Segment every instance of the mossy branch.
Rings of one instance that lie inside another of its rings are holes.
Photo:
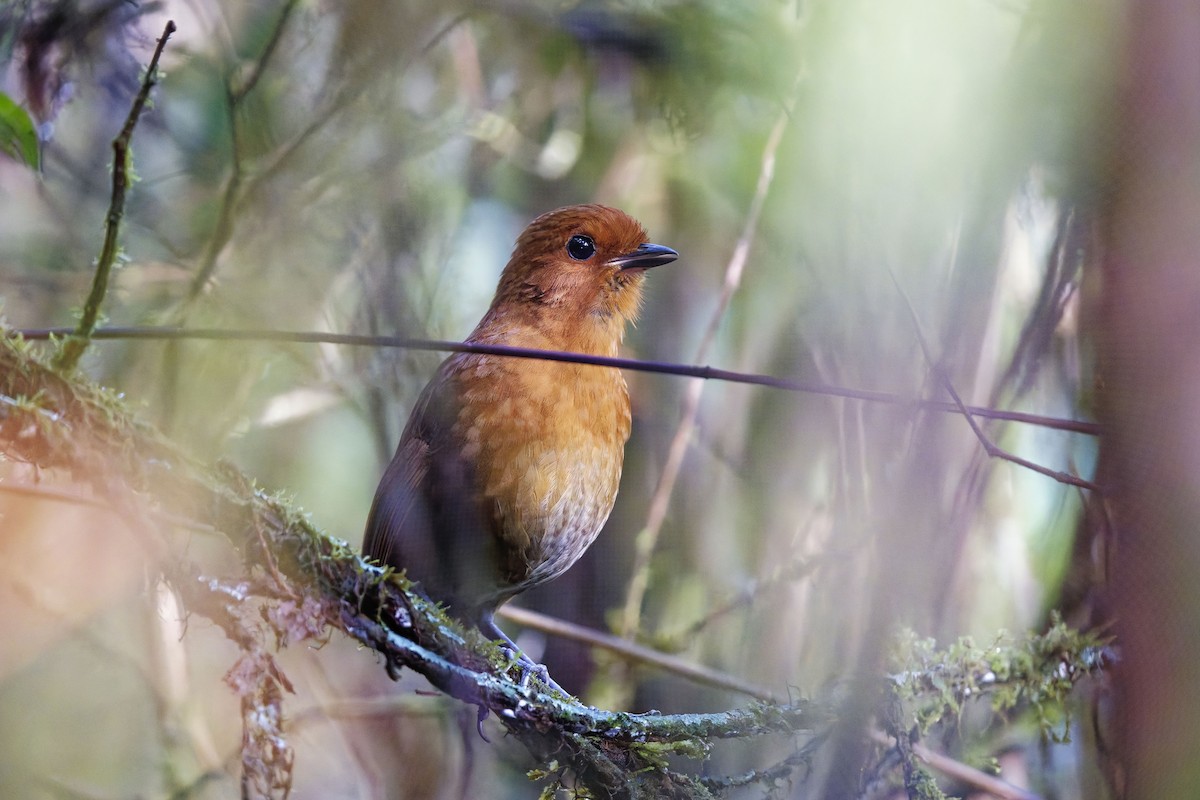
[[[45,364],[25,341],[0,329],[0,452],[44,469],[62,470],[125,510],[153,505],[157,513],[221,531],[240,554],[245,573],[223,581],[204,576],[185,560],[186,544],[166,542],[166,578],[175,586],[189,611],[212,618],[246,653],[226,679],[241,694],[247,729],[243,757],[244,783],[258,787],[254,794],[273,797],[287,792],[291,771],[290,750],[269,758],[252,746],[263,737],[250,730],[256,704],[279,704],[288,684],[271,657],[245,627],[266,620],[279,646],[338,629],[382,655],[391,674],[405,667],[420,673],[442,691],[491,713],[540,760],[568,765],[580,781],[600,797],[707,797],[714,783],[666,767],[666,753],[704,756],[711,740],[811,731],[828,723],[828,715],[807,701],[706,714],[646,715],[602,711],[522,687],[503,672],[504,661],[492,646],[464,633],[438,609],[409,591],[405,579],[366,561],[348,545],[323,533],[289,502],[260,490],[251,480],[230,466],[199,464],[153,428],[137,421],[114,394],[69,372]],[[262,614],[246,611],[250,597],[261,602]]]

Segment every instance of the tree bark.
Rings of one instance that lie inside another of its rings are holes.
[[[1200,6],[1192,0],[1145,0],[1129,4],[1126,31],[1126,79],[1116,134],[1114,191],[1109,208],[1097,335],[1100,359],[1099,409],[1107,436],[1102,446],[1113,467],[1112,507],[1118,530],[1112,589],[1122,661],[1118,674],[1118,751],[1129,797],[1195,797],[1200,778],[1200,686],[1194,667],[1200,660],[1200,432]]]

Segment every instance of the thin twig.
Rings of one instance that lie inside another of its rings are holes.
[[[956,408],[965,418],[972,431],[989,457],[1005,460],[1065,484],[1087,489],[1098,492],[1102,491],[1100,486],[1092,482],[1067,473],[1058,471],[1012,454],[994,444],[980,426],[957,392],[946,370],[934,360],[915,309],[895,274],[889,268],[889,273],[897,291],[905,303],[911,318],[917,339],[927,365],[935,374],[951,397]]]
[[[735,676],[695,664],[684,659],[676,657],[630,641],[626,639],[572,623],[528,609],[507,605],[498,610],[500,615],[519,624],[545,633],[607,650],[627,659],[658,668],[697,683],[742,694],[771,703],[778,703],[778,698],[768,690],[745,681]]]
[[[812,772],[812,764],[820,748],[828,738],[823,732],[810,738],[806,743],[772,766],[751,770],[742,774],[724,777],[705,777],[702,783],[719,797],[725,797],[731,789],[759,784],[764,787],[777,788],[782,782],[792,786],[796,781],[794,774],[803,769],[805,776]],[[769,793],[763,796],[774,796]]]
[[[241,170],[240,157],[235,153],[235,164],[238,174],[236,184],[231,182],[232,190],[227,187],[222,203],[222,213],[227,207],[230,224],[235,210],[251,201],[287,164],[294,155],[330,122],[341,109],[361,96],[361,92],[351,91],[344,85],[335,88],[318,109],[309,115],[310,121],[288,141],[275,149],[272,154],[261,159],[255,170],[248,174]],[[248,79],[243,82],[241,96],[247,94],[257,82],[283,31],[283,25],[296,4],[296,0],[291,0],[284,10],[268,44]],[[436,34],[434,38],[419,51],[423,56],[437,44],[441,37],[470,16],[472,12],[464,12]],[[210,263],[207,252],[204,261],[202,271],[207,271],[206,282],[210,279],[215,268],[215,259],[221,250],[215,249]],[[232,225],[223,229],[220,237],[214,236],[213,242],[220,241],[220,249],[224,246],[232,232]],[[193,282],[193,289],[199,293],[205,286]]]
[[[764,579],[733,595],[681,630],[663,637],[670,642],[689,642],[715,621],[740,609],[751,607],[764,596],[799,582],[830,562],[851,555],[852,549],[830,551],[808,559],[798,558]]]
[[[279,18],[272,29],[270,38],[265,45],[259,57],[252,65],[250,70],[238,85],[234,85],[231,78],[229,84],[229,92],[230,100],[235,104],[240,104],[244,99],[256,86],[281,40],[286,24],[297,4],[297,0],[288,0],[280,12]]]
[[[911,745],[912,753],[938,772],[1003,800],[1041,800],[1040,796],[977,769],[933,750],[919,743],[915,743]],[[869,731],[869,737],[876,742],[887,747],[894,747],[896,743],[894,739],[880,730]]]
[[[462,352],[573,363],[768,387],[785,391],[816,394],[911,408],[915,410],[962,413],[962,407],[952,402],[907,397],[896,393],[842,387],[820,382],[806,381],[700,366],[487,344],[471,344],[454,341],[385,336],[269,330],[107,326],[93,332],[92,340],[196,340],[306,343],[411,349],[425,351]],[[1023,423],[1050,429],[1093,436],[1101,435],[1101,427],[1095,423],[971,405],[964,408],[976,417]],[[70,334],[69,328],[29,328],[9,332],[32,342]]]
[[[391,695],[387,696],[360,698],[341,698],[302,709],[289,715],[289,725],[293,729],[311,722],[345,719],[395,718],[400,717],[406,718],[436,716],[445,713],[443,709],[426,698],[417,698]]]
[[[226,81],[226,106],[230,136],[231,171],[226,181],[216,224],[196,273],[186,294],[186,303],[191,303],[206,289],[214,274],[217,261],[233,233],[234,214],[241,199],[241,188],[244,174],[241,143],[242,135],[239,117],[241,105],[260,80],[282,37],[283,32],[297,4],[297,0],[289,0],[284,5],[268,40],[262,51],[240,83],[236,83],[232,74]]]
[[[105,226],[105,236],[94,274],[92,288],[86,300],[77,328],[65,341],[55,359],[55,366],[65,371],[73,370],[86,349],[95,330],[101,307],[106,295],[109,278],[119,250],[119,235],[128,186],[129,149],[134,129],[148,100],[150,92],[157,82],[157,66],[168,39],[177,30],[174,21],[169,19],[155,48],[140,89],[118,136],[113,141],[112,191]]]
[[[109,500],[83,495],[79,493],[55,488],[40,484],[7,483],[0,483],[0,494],[4,494],[42,501],[82,506],[103,510],[118,516],[118,512]]]
[[[618,630],[624,638],[633,639],[639,629],[643,601],[648,584],[651,558],[656,549],[661,530],[682,465],[695,428],[704,381],[692,380],[686,388],[681,418],[670,446],[658,484],[652,497],[645,525],[636,537],[634,561]],[[773,180],[776,154],[790,117],[786,102],[768,136],[764,148],[756,187],[742,230],[726,268],[722,292],[705,329],[694,361],[701,362],[707,358],[721,320],[740,282],[769,188]]]
[[[10,483],[0,483],[0,493],[42,501],[76,505],[101,510],[123,519],[127,518],[123,511],[115,506],[110,498],[102,498],[83,495],[76,492],[54,488],[41,484]],[[147,509],[144,514],[155,521],[196,532],[213,534],[220,533],[214,527],[190,517],[174,514],[157,509]]]

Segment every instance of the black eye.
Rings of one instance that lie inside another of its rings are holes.
[[[591,258],[595,253],[596,248],[593,241],[590,237],[583,235],[573,235],[567,243],[567,249],[568,253],[574,260],[585,261]]]

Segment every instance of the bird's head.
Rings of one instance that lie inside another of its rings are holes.
[[[674,261],[679,255],[670,248],[648,243],[645,229],[634,219],[620,210],[600,205],[579,205],[561,208],[538,217],[522,233],[501,278],[489,315],[493,324],[507,329],[513,324],[532,325],[553,347],[600,353],[614,352],[624,333],[626,323],[636,320],[640,304],[645,270]]]

